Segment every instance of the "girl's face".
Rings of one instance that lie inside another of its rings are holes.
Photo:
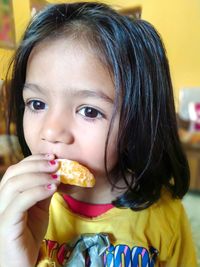
[[[104,157],[105,145],[106,140],[113,110],[113,102],[115,95],[114,85],[107,68],[103,66],[99,60],[87,46],[73,41],[68,41],[64,39],[60,39],[46,43],[43,43],[34,48],[29,58],[23,95],[25,106],[24,118],[23,122],[25,139],[32,153],[32,154],[45,153],[53,153],[58,158],[63,158],[77,161],[86,166],[93,172],[97,179],[105,179]],[[118,130],[119,115],[117,114],[110,137],[110,141],[108,145],[108,170],[112,169],[116,163],[117,159],[116,152],[116,142]]]

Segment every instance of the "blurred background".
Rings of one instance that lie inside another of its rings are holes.
[[[121,12],[128,15],[144,19],[150,22],[156,27],[164,42],[169,60],[173,84],[176,109],[180,136],[184,149],[189,161],[191,172],[191,177],[190,190],[183,200],[187,212],[192,225],[192,229],[200,264],[200,0],[170,0],[166,1],[158,0],[108,0],[103,2],[109,4]],[[0,176],[2,176],[8,166],[22,158],[15,134],[15,126],[14,121],[11,130],[12,137],[10,141],[6,133],[6,124],[3,116],[6,111],[3,106],[4,80],[9,62],[20,40],[22,34],[30,18],[44,6],[52,3],[65,2],[57,0],[0,0]]]

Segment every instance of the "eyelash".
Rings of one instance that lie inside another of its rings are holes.
[[[85,107],[80,107],[77,111],[77,113],[81,115],[85,120],[90,121],[99,120],[106,117],[102,112],[97,109],[90,106],[83,106]],[[47,105],[42,101],[36,99],[34,100],[28,100],[25,102],[25,106],[28,107],[31,112],[37,113],[41,111],[41,110],[45,110]],[[91,114],[92,114],[91,112],[96,113],[95,116],[95,117],[86,116],[85,113],[87,110],[87,109],[89,110]],[[40,107],[39,109],[35,108],[34,109],[34,104],[42,105],[44,107],[42,108]],[[85,114],[81,114],[82,110],[84,113]]]
[[[29,100],[25,101],[25,107],[28,107],[30,111],[36,113],[41,111],[42,110],[46,109],[46,107],[47,105],[42,101],[36,99],[34,100]],[[44,108],[40,108],[42,107],[38,108],[40,109],[34,108],[34,104],[44,105]]]
[[[85,119],[90,121],[99,120],[103,118],[105,118],[105,114],[102,113],[102,112],[95,108],[89,106],[86,106],[79,108],[77,112],[79,114]],[[85,111],[84,110],[86,111],[88,109],[93,112],[96,112],[96,116],[95,117],[91,117],[81,114],[80,110],[81,111]]]

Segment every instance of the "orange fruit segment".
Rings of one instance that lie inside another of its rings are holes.
[[[82,187],[93,187],[95,184],[95,179],[92,173],[84,166],[75,161],[64,159],[56,159],[56,160],[59,164],[59,168],[57,172],[56,173],[59,177],[61,182],[65,184],[81,186]]]

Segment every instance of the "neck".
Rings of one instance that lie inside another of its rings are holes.
[[[84,189],[77,192],[73,192],[72,194],[69,194],[74,198],[80,201],[89,203],[94,204],[105,204],[110,203],[116,198],[115,194],[110,190],[111,189],[105,188],[105,190],[100,191],[100,190],[95,188],[91,189],[85,189],[84,187]]]

